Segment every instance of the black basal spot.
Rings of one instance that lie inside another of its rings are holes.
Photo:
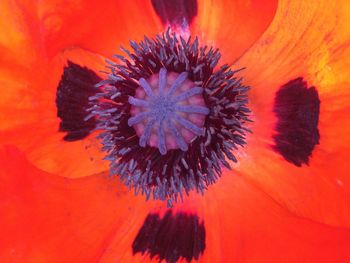
[[[167,25],[167,24],[180,26],[186,28],[191,24],[198,11],[197,0],[152,0],[152,4],[157,14],[160,18],[163,24]]]
[[[95,94],[100,90],[93,85],[100,82],[101,78],[97,76],[94,72],[86,67],[82,67],[68,60],[67,66],[65,68],[58,86],[56,94],[56,99],[57,115],[61,120],[59,131],[68,133],[64,137],[64,141],[76,141],[84,138],[95,128],[96,124],[95,118],[85,119],[89,113],[86,111],[89,106],[89,97]]]
[[[319,136],[318,125],[320,106],[320,102],[317,90],[313,87],[307,87],[307,83],[301,78],[298,78],[283,85],[276,94],[274,106],[273,110],[277,117],[277,121],[276,130],[277,134],[273,136],[275,143],[274,149],[278,152],[288,161],[299,167],[303,164],[308,164],[309,159],[316,144],[319,144],[320,134]]]
[[[186,260],[189,262],[194,259],[198,259],[200,254],[203,254],[205,247],[205,228],[203,222],[199,223],[199,218],[195,215],[180,213],[173,214],[170,210],[161,219],[158,214],[149,214],[132,244],[133,254],[140,253],[148,253],[151,258],[157,257],[159,261],[164,260],[169,263],[174,263],[181,258]]]

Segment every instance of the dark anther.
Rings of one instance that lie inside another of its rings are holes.
[[[163,24],[168,25],[175,25],[179,26],[183,28],[187,28],[192,22],[197,13],[198,6],[197,5],[197,0],[152,0],[152,4],[157,14],[160,18]]]
[[[143,225],[139,231],[132,245],[133,253],[145,253],[149,254],[151,258],[157,257],[160,261],[164,260],[169,263],[174,263],[183,258],[189,262],[194,259],[197,260],[204,251],[205,249],[205,228],[203,222],[199,223],[199,218],[195,215],[191,214],[179,213],[173,214],[169,210],[161,219],[158,214],[149,214],[146,219]]]
[[[320,102],[317,90],[313,87],[307,87],[307,83],[301,78],[298,78],[283,85],[276,94],[274,108],[274,112],[277,116],[276,135],[274,135],[275,147],[274,145],[275,150],[281,154],[287,161],[292,163],[297,166],[301,166],[303,164],[308,164],[309,159],[316,144],[319,144],[320,134],[319,136],[318,125],[320,106]]]
[[[85,121],[85,119],[89,113],[86,111],[89,107],[89,97],[95,94],[99,91],[94,85],[100,82],[101,78],[96,75],[93,71],[85,67],[82,67],[72,62],[68,61],[63,73],[57,89],[56,98],[57,116],[61,119],[59,131],[66,132],[68,133],[64,136],[64,141],[76,141],[84,138],[95,128],[96,124],[95,117]]]
[[[236,78],[236,73],[227,65],[216,67],[221,55],[217,49],[199,46],[198,38],[185,40],[167,32],[152,39],[146,38],[141,43],[131,42],[132,51],[123,49],[127,56],[114,56],[120,62],[107,61],[110,72],[107,79],[100,82],[102,92],[91,97],[91,114],[97,118],[98,124],[96,129],[103,132],[98,137],[102,139],[103,149],[107,154],[105,158],[111,162],[110,171],[112,175],[118,175],[127,186],[134,189],[136,194],[140,192],[148,198],[152,195],[154,199],[167,200],[169,206],[183,197],[183,193],[187,194],[192,190],[203,193],[207,186],[216,182],[221,175],[223,166],[230,168],[230,162],[236,162],[234,151],[245,144],[245,133],[249,130],[244,126],[248,120],[247,95],[248,87],[243,85],[240,78]]]

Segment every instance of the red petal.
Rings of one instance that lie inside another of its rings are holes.
[[[24,151],[30,160],[43,170],[68,177],[81,177],[108,170],[108,163],[102,160],[104,155],[100,150],[99,141],[92,135],[83,140],[75,142],[66,142],[62,139],[66,133],[58,132],[60,119],[57,116],[57,112],[55,103],[56,91],[63,69],[68,59],[83,66],[91,68],[98,72],[104,68],[104,60],[100,57],[78,49],[74,49],[60,54],[50,61],[43,60],[32,64],[30,69],[19,66],[19,70],[15,69],[14,71],[0,70],[0,81],[2,88],[2,95],[0,99],[0,142],[15,144]]]
[[[267,1],[258,0],[248,1],[230,1],[222,0],[220,1],[198,0],[198,16],[191,28],[191,32],[203,39],[202,44],[213,45],[219,48],[222,54],[222,63],[232,63],[238,59],[264,32],[271,22],[273,20],[277,6],[277,0]]]
[[[146,1],[138,0],[134,1],[114,0],[109,0],[101,2],[92,0],[62,1],[53,0],[42,2],[39,6],[39,15],[43,24],[43,30],[46,40],[46,46],[49,54],[54,54],[58,51],[68,46],[79,46],[83,48],[109,57],[114,53],[118,51],[119,46],[127,44],[130,39],[139,40],[145,35],[149,35],[153,36],[162,27],[155,15],[150,1]]]
[[[33,62],[41,52],[41,48],[40,25],[35,13],[36,5],[31,1],[25,6],[21,5],[14,1],[3,0],[0,4],[1,15],[0,20],[0,26],[1,30],[0,39],[0,67],[6,67],[10,72],[10,67],[16,63],[25,67],[29,63]]]
[[[298,217],[287,211],[262,191],[250,184],[243,178],[234,173],[227,175],[205,195],[205,224],[207,231],[207,248],[203,258],[203,262],[284,262],[345,262],[350,260],[350,253],[347,248],[350,244],[350,229],[331,227]]]
[[[1,214],[0,223],[1,227],[0,232],[2,237],[0,241],[0,262],[98,262],[101,256],[107,253],[106,248],[116,235],[122,244],[124,239],[129,240],[128,247],[131,251],[131,246],[133,235],[128,236],[138,230],[131,230],[134,224],[141,224],[147,208],[142,200],[136,198],[115,178],[102,174],[82,179],[72,180],[49,174],[37,169],[27,162],[22,154],[12,147],[1,148],[0,155],[1,170],[0,175],[0,187],[1,193],[0,208]],[[119,253],[124,253],[121,245]]]
[[[252,128],[254,132],[250,139],[248,148],[243,150],[246,156],[242,156],[238,169],[281,204],[300,216],[310,218],[317,221],[339,226],[350,226],[350,194],[349,165],[346,161],[350,151],[350,121],[348,117],[350,110],[349,72],[350,56],[349,42],[350,38],[350,29],[349,24],[344,22],[350,20],[348,1],[339,1],[331,3],[320,1],[315,4],[307,3],[303,1],[281,1],[274,21],[264,35],[238,63],[247,67],[245,74],[247,84],[253,86],[250,93],[251,105],[254,112],[255,123]],[[309,165],[298,168],[287,162],[272,149],[274,129],[277,120],[272,112],[274,95],[280,86],[300,76],[307,80],[309,86],[315,86],[318,91],[321,102],[321,107],[319,119],[320,143],[313,152]]]
[[[0,150],[1,169],[0,178],[1,182],[0,217],[1,230],[0,255],[1,262],[75,262],[79,263],[90,262],[148,262],[147,256],[132,255],[132,243],[148,212],[155,203],[146,203],[138,198],[133,197],[118,181],[103,174],[81,179],[65,179],[41,171],[30,165],[18,151],[10,146]],[[276,203],[267,195],[250,184],[238,175],[226,174],[223,179],[202,197],[197,195],[186,199],[186,203],[178,208],[196,210],[204,221],[206,229],[206,250],[200,258],[200,262],[310,262],[347,262],[350,258],[348,248],[350,244],[350,229],[331,227],[294,216]]]

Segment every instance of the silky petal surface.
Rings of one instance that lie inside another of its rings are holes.
[[[104,58],[89,52],[79,49],[71,49],[60,53],[51,60],[44,60],[38,61],[32,64],[32,68],[22,67],[20,71],[16,71],[0,70],[0,82],[3,86],[2,95],[0,99],[0,143],[12,143],[24,150],[29,159],[36,165],[46,171],[58,174],[67,177],[81,177],[97,173],[108,170],[108,163],[102,160],[104,155],[101,153],[99,142],[95,137],[96,134],[92,134],[83,140],[72,142],[67,142],[63,140],[65,133],[59,131],[59,126],[60,120],[57,116],[57,111],[55,102],[56,98],[56,90],[65,66],[69,60],[92,69],[97,73],[104,69]]]
[[[247,84],[251,86],[250,101],[254,122],[251,127],[253,133],[248,139],[248,146],[241,152],[237,168],[239,171],[281,204],[297,215],[333,225],[350,227],[350,192],[349,165],[347,161],[350,150],[350,142],[349,138],[350,126],[348,115],[350,111],[349,69],[350,61],[350,29],[349,24],[350,18],[349,5],[348,1],[340,1],[329,3],[321,1],[314,2],[294,1],[280,1],[278,9],[274,20],[269,28],[259,40],[239,61],[236,66],[247,66],[244,76]],[[316,146],[310,158],[309,164],[298,167],[288,162],[279,154],[273,150],[273,137],[277,120],[273,112],[274,98],[279,88],[289,81],[302,76],[309,86],[314,86],[318,92],[321,103],[318,128],[320,133],[320,144]]]
[[[106,173],[80,179],[67,179],[38,169],[28,162],[23,154],[13,147],[2,147],[0,155],[1,168],[0,173],[1,199],[0,203],[1,217],[0,221],[2,238],[0,242],[0,260],[5,263],[12,262],[98,262],[113,238],[118,236],[121,241],[126,238],[134,222],[133,220],[146,215],[146,205],[138,206],[146,201],[138,199],[124,186],[115,178],[110,177]]]
[[[191,33],[195,36],[199,36],[203,45],[213,46],[219,48],[222,54],[221,64],[234,62],[247,51],[264,32],[268,27],[274,18],[277,6],[277,0],[265,1],[258,0],[248,1],[228,1],[198,0],[198,16],[191,27]]]
[[[118,46],[127,44],[130,39],[139,40],[145,35],[154,35],[161,27],[156,18],[151,5],[150,1],[144,1],[140,0],[134,1],[125,1],[121,0],[113,1],[109,0],[101,2],[89,0],[65,1],[57,1],[43,1],[38,5],[39,15],[43,24],[44,32],[48,54],[53,54],[65,47],[70,46],[77,46],[103,55],[110,56],[115,53]]]
[[[166,211],[163,204],[145,201],[132,195],[117,179],[101,174],[79,179],[67,179],[51,174],[46,173],[32,166],[15,147],[1,147],[0,155],[1,165],[0,175],[2,197],[0,203],[1,216],[0,221],[2,238],[0,242],[0,262],[81,262],[157,262],[156,258],[152,261],[146,255],[132,254],[132,243],[147,214],[157,212],[161,215]],[[347,248],[350,244],[350,229],[329,226],[297,217],[278,204],[262,191],[246,181],[242,176],[228,174],[203,197],[193,194],[185,199],[185,203],[177,206],[173,212],[188,212],[197,214],[204,222],[206,230],[206,248],[203,255],[199,257],[199,262],[300,262],[304,260],[308,262],[345,262],[350,259],[350,254]]]

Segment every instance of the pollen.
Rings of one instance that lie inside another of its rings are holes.
[[[125,185],[134,190],[136,195],[140,193],[150,198],[167,201],[169,207],[193,191],[203,194],[209,185],[213,184],[221,177],[223,169],[231,169],[232,164],[237,161],[234,153],[246,144],[245,135],[250,131],[246,124],[250,123],[247,93],[250,87],[244,85],[242,79],[237,76],[241,69],[233,70],[227,65],[218,66],[221,55],[218,49],[206,46],[200,46],[198,38],[185,39],[172,33],[168,31],[151,39],[147,37],[139,43],[130,40],[130,49],[122,48],[125,55],[115,55],[112,60],[107,60],[106,78],[97,85],[100,92],[90,97],[89,115],[85,119],[94,118],[97,123],[96,129],[99,133],[98,138],[101,139],[102,149],[106,154],[105,159],[110,161],[110,172],[112,176],[118,176]]]
[[[166,154],[168,149],[180,149],[183,151],[188,151],[188,144],[198,136],[204,136],[204,128],[205,116],[209,114],[209,110],[206,106],[202,95],[204,88],[196,86],[192,81],[187,79],[188,73],[184,71],[180,74],[172,72],[168,74],[166,69],[162,68],[158,74],[152,75],[148,81],[143,78],[139,80],[140,87],[136,88],[136,97],[130,96],[128,101],[131,105],[131,113],[132,117],[128,119],[128,125],[134,127],[139,138],[139,145],[145,148],[147,144],[153,147],[157,147],[162,155]]]

